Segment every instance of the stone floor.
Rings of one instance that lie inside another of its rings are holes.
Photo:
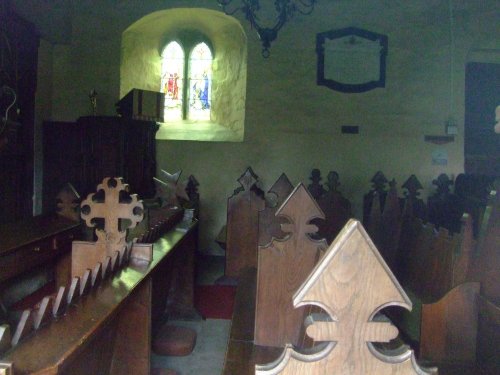
[[[220,375],[222,371],[229,333],[231,321],[219,319],[208,319],[204,320],[187,321],[183,320],[169,321],[169,324],[186,327],[193,329],[197,332],[197,340],[196,345],[193,351],[189,356],[181,357],[168,357],[152,354],[151,368],[167,368],[177,371],[179,375]],[[196,283],[199,285],[211,285],[224,274],[224,270],[225,258],[221,256],[210,256],[198,254],[196,261]]]
[[[176,371],[181,375],[220,375],[222,372],[224,359],[230,327],[230,320],[222,320],[208,319],[199,321],[177,321],[169,323],[194,329],[197,333],[197,340],[196,345],[193,351],[189,356],[181,357],[163,357],[152,354],[152,368],[168,368]]]

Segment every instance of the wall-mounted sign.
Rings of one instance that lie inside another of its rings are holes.
[[[386,58],[388,49],[388,36],[353,27],[334,30],[317,34],[316,42],[318,57],[317,83],[335,90],[348,93],[361,93],[379,87],[385,87]]]
[[[432,165],[445,166],[448,164],[448,154],[446,150],[441,149],[437,149],[432,152]]]

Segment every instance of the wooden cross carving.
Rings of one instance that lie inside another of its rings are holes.
[[[111,244],[115,244],[122,248],[125,244],[126,230],[120,230],[119,225],[121,219],[127,219],[131,222],[128,228],[133,228],[142,220],[144,215],[142,202],[140,202],[135,194],[130,196],[131,202],[120,202],[120,191],[128,191],[128,185],[124,184],[122,178],[111,178],[107,177],[98,185],[97,190],[104,190],[104,202],[100,203],[94,201],[95,193],[90,195],[82,202],[81,215],[87,225],[91,227],[95,226],[93,219],[100,218],[104,218],[104,230],[100,229],[95,230],[98,238],[98,242],[103,242]]]
[[[390,323],[379,319],[378,311],[390,305],[397,305],[411,310],[411,302],[385,263],[360,223],[354,220],[350,220],[310,275],[294,296],[293,303],[295,307],[312,304],[319,306],[331,317],[331,321],[320,321],[308,316],[307,334],[315,340],[328,343],[316,347],[316,351],[311,354],[298,353],[288,344],[279,360],[267,365],[256,365],[256,375],[294,374],[328,375],[345,374],[355,375],[376,374],[417,374],[422,375],[435,373],[436,369],[423,369],[417,365],[413,352],[404,347],[397,353],[384,353],[376,348],[372,342],[386,342],[397,336],[398,330]]]
[[[82,277],[87,270],[93,270],[99,263],[106,264],[108,258],[114,259],[118,256],[120,260],[125,257],[127,252],[131,252],[131,257],[136,258],[143,249],[135,243],[127,244],[126,239],[127,229],[133,228],[142,220],[144,215],[142,203],[134,193],[125,199],[120,196],[120,192],[128,192],[128,185],[120,178],[114,178],[106,177],[96,190],[104,192],[104,202],[96,202],[96,193],[90,195],[81,203],[81,215],[89,227],[95,226],[93,220],[99,218],[104,219],[104,229],[97,229],[96,234],[98,238],[97,242],[73,241],[72,246],[72,277]],[[120,227],[120,220],[128,220],[128,228]],[[147,258],[152,257],[152,248],[146,249],[148,254]]]

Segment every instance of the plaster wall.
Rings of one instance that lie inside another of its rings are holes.
[[[377,170],[382,170],[388,178],[395,178],[400,186],[412,172],[416,174],[428,192],[432,191],[432,179],[442,172],[454,176],[463,171],[464,66],[474,51],[489,51],[488,56],[498,63],[500,47],[499,4],[497,0],[452,0],[453,18],[450,37],[449,0],[387,1],[340,0],[319,2],[311,16],[299,15],[283,28],[271,49],[271,56],[268,60],[261,58],[261,45],[242,15],[238,15],[248,40],[248,62],[245,125],[245,140],[239,143],[177,141],[157,141],[157,167],[174,171],[182,168],[184,177],[194,174],[200,183],[201,206],[201,249],[217,248],[213,240],[226,219],[226,201],[238,184],[236,180],[248,165],[260,176],[263,189],[269,188],[281,172],[285,172],[294,184],[303,181],[307,183],[311,168],[320,168],[324,176],[331,170],[339,171],[344,195],[352,201],[357,218],[362,214],[362,196],[370,187],[369,181]],[[139,6],[132,0],[113,1],[103,0],[96,7],[95,2],[74,2],[71,44],[53,47],[53,67],[52,120],[72,120],[91,113],[87,94],[92,87],[98,91],[98,114],[114,115],[114,104],[120,96],[120,50],[122,33],[132,24],[151,12],[171,7],[186,7],[186,3],[199,8],[216,9],[216,1],[149,1]],[[389,41],[386,87],[359,94],[344,94],[316,85],[316,66],[315,37],[318,32],[353,26],[388,35]],[[444,135],[445,121],[452,116],[458,124],[458,135],[452,143],[437,145],[424,142],[424,135]],[[431,153],[437,150],[447,153],[447,166],[432,165]],[[360,127],[359,135],[340,134],[341,125],[356,125]]]

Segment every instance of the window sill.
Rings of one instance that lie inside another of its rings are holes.
[[[232,130],[218,124],[209,122],[197,122],[183,121],[181,122],[167,122],[159,123],[160,127],[156,135],[156,140],[173,140],[194,141],[229,142],[243,142],[243,130]]]

